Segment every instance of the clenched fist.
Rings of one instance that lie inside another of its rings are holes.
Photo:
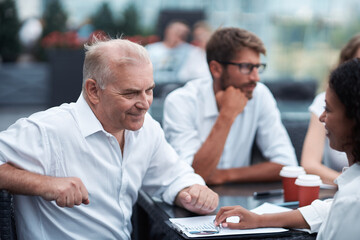
[[[206,186],[195,184],[191,186],[186,188],[185,188],[179,192],[175,200],[176,204],[190,211],[200,214],[206,214],[210,213],[214,211],[218,205],[219,199],[218,194],[214,192]]]
[[[79,205],[83,203],[85,204],[89,204],[88,193],[86,188],[80,179],[75,177],[60,178],[54,177],[49,177],[49,180],[44,183],[45,186],[43,194],[41,196],[46,200],[50,201],[55,200],[58,206],[63,207],[74,207],[74,205]]]

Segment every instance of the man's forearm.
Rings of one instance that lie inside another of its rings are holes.
[[[40,196],[46,200],[49,201],[55,200],[58,206],[63,207],[71,207],[82,204],[89,204],[88,193],[86,188],[80,179],[75,177],[69,177],[63,178],[41,175],[17,168],[7,163],[0,166],[0,189],[5,189],[15,194],[38,196]]]
[[[39,174],[32,173],[28,171],[20,169],[8,163],[6,163],[0,166],[0,189],[5,189],[15,194],[32,195],[42,195],[43,190],[42,187],[43,183],[45,182],[47,177]]]
[[[202,176],[206,180],[216,168],[217,166],[223,151],[227,137],[231,128],[232,124],[234,120],[225,116],[220,114],[215,123],[209,135],[201,147],[195,155],[192,166],[194,168],[195,172]]]
[[[278,181],[282,179],[279,175],[281,169],[282,169],[283,165],[277,163],[269,162],[265,162],[246,167],[238,168],[234,168],[226,170],[224,171],[227,171],[227,182],[261,182]]]

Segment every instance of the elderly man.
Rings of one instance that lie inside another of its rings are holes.
[[[17,231],[19,239],[130,239],[132,207],[136,200],[138,191],[142,186],[149,194],[158,196],[171,205],[174,201],[178,205],[196,213],[205,214],[213,211],[218,205],[218,196],[204,185],[203,179],[186,163],[178,160],[177,154],[166,141],[160,125],[146,113],[152,102],[152,92],[154,85],[152,74],[152,66],[146,50],[142,46],[125,40],[118,39],[96,42],[87,48],[83,71],[83,90],[77,102],[63,105],[34,114],[28,118],[20,120],[0,134],[0,188],[19,194],[15,196]]]
[[[266,65],[260,62],[260,54],[265,54],[266,50],[261,40],[255,35],[245,30],[236,28],[223,28],[216,31],[211,37],[206,47],[207,60],[212,78],[191,81],[182,88],[170,93],[165,101],[163,125],[166,137],[182,159],[192,165],[196,172],[202,176],[208,184],[219,184],[227,182],[271,181],[280,179],[279,172],[283,165],[297,165],[296,156],[288,135],[281,121],[280,114],[274,98],[268,88],[259,82],[259,74],[264,70]],[[251,151],[255,139],[264,156],[270,160],[258,164],[250,165]]]

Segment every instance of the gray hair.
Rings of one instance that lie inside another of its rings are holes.
[[[95,38],[91,44],[84,44],[85,52],[85,57],[83,69],[83,92],[85,89],[85,83],[87,79],[94,79],[98,84],[101,89],[105,89],[106,85],[116,79],[113,72],[114,68],[118,68],[127,64],[146,63],[151,63],[148,52],[143,46],[125,39],[108,39],[102,40]]]

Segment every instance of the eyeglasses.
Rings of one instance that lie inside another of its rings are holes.
[[[218,61],[219,63],[229,65],[227,64],[234,65],[238,66],[241,73],[244,74],[248,75],[249,74],[253,71],[254,68],[257,68],[258,72],[258,73],[262,73],[265,69],[266,68],[266,64],[262,63],[258,64],[244,63],[238,63],[222,61]]]

